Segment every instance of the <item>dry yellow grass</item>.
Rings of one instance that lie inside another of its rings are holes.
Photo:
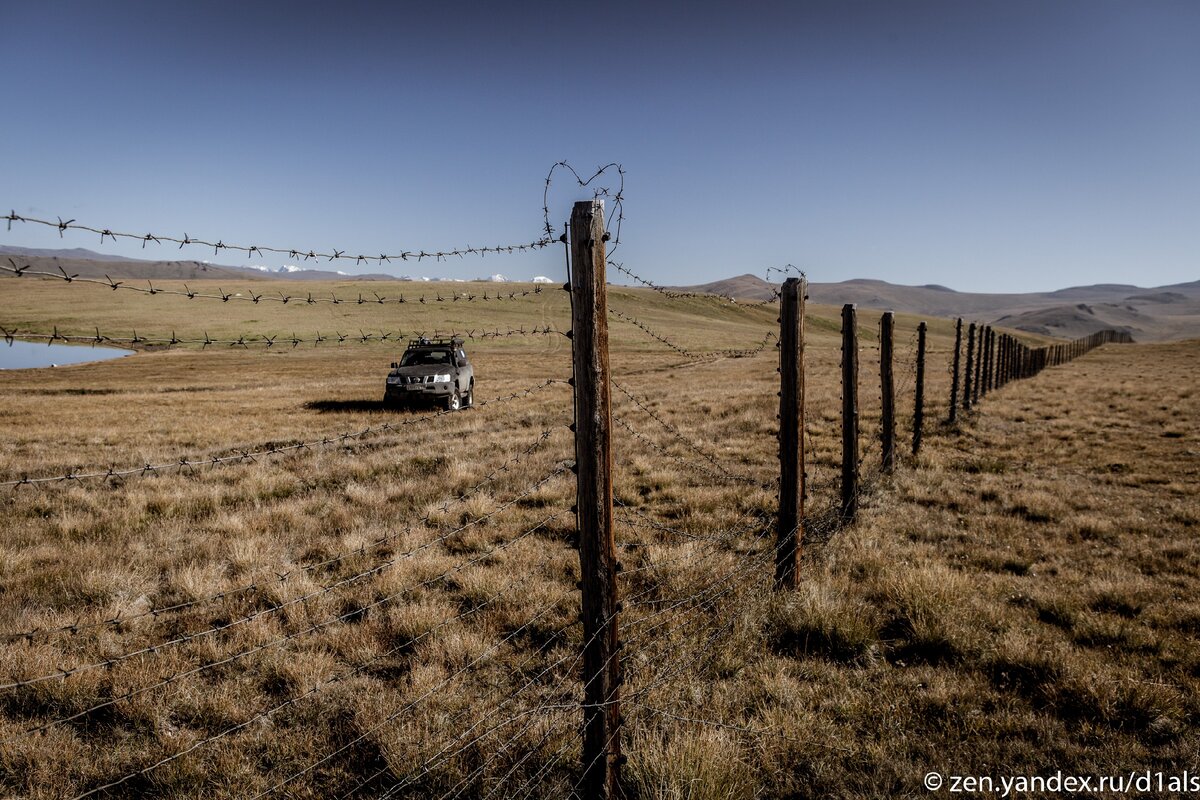
[[[1102,774],[1198,766],[1200,579],[1196,378],[1200,344],[1111,346],[990,395],[956,430],[943,428],[951,323],[931,320],[929,435],[921,456],[866,490],[860,523],[806,547],[801,590],[787,597],[769,591],[777,392],[773,353],[692,363],[613,320],[615,378],[704,454],[698,453],[615,390],[618,522],[624,607],[627,791],[636,798],[867,797],[920,794],[924,772]],[[426,420],[350,442],[214,468],[5,490],[0,557],[0,633],[80,627],[10,640],[0,652],[0,684],[18,683],[72,669],[71,675],[0,689],[0,794],[21,798],[71,797],[131,774],[103,796],[232,797],[377,797],[567,797],[578,774],[578,562],[573,537],[569,388],[555,383],[530,396]],[[377,406],[392,346],[343,344],[282,350],[175,350],[62,369],[0,374],[0,479],[215,456],[418,418]],[[226,334],[567,325],[564,292],[484,306],[322,307],[206,303],[11,278],[3,282],[2,317],[21,328]],[[775,324],[774,309],[731,309],[707,300],[673,302],[645,290],[615,289],[610,303],[691,350],[754,346]],[[816,514],[834,503],[839,447],[837,310],[813,307],[808,320],[810,508]],[[569,341],[556,336],[481,342],[472,347],[482,400],[569,376]],[[878,464],[875,315],[863,311],[863,468]],[[915,318],[898,319],[899,398],[911,403]]]

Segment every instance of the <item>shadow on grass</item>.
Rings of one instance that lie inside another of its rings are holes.
[[[305,402],[304,407],[309,410],[313,410],[322,413],[353,413],[389,411],[394,409],[384,404],[383,400],[316,400]]]

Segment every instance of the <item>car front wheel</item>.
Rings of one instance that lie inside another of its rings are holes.
[[[460,410],[462,401],[459,393],[456,388],[448,397],[446,401],[446,411],[456,411]]]

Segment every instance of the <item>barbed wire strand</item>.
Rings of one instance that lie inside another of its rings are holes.
[[[422,763],[420,774],[407,776],[388,789],[379,799],[382,800],[413,784],[437,766],[460,754],[479,742],[491,733],[524,716],[532,716],[547,709],[558,710],[577,708],[577,704],[548,704],[543,703],[536,708],[526,710],[505,720],[470,740],[448,756],[445,755],[448,744],[432,758]],[[554,670],[569,660],[564,672],[570,676],[578,664],[589,641],[574,649],[574,653],[565,655],[541,670],[538,674],[528,680],[522,687],[510,692],[508,697],[487,717],[483,717],[452,740],[459,741],[485,720],[494,716],[496,711],[514,701],[527,689],[539,683]],[[592,641],[605,632],[601,629],[593,632]],[[515,674],[520,674],[522,666],[508,670]],[[493,758],[489,758],[478,767],[483,769]],[[576,620],[563,628],[568,628],[579,623]],[[498,687],[497,691],[506,691],[504,687]],[[376,773],[371,779],[378,777],[380,773]]]
[[[68,284],[101,286],[116,291],[130,291],[148,296],[181,297],[191,300],[217,300],[223,302],[279,303],[296,307],[326,304],[337,305],[373,305],[412,304],[427,305],[441,303],[510,301],[543,294],[542,284],[537,284],[531,289],[514,289],[507,292],[497,288],[491,294],[487,288],[480,292],[471,290],[442,292],[436,290],[430,297],[425,294],[389,297],[370,291],[370,298],[359,292],[356,297],[339,297],[331,290],[328,297],[310,291],[302,294],[286,294],[281,291],[256,293],[248,287],[236,292],[226,292],[218,285],[216,294],[192,290],[184,278],[160,278],[160,286],[155,286],[152,279],[145,279],[146,287],[130,282],[135,279],[115,280],[105,273],[104,280],[70,273],[59,264],[59,272],[40,270],[28,262],[21,266],[13,258],[8,257],[9,266],[0,265],[0,272],[19,277],[27,276],[60,280]],[[183,290],[163,288],[162,281],[178,281],[183,283]],[[248,273],[245,280],[254,281],[257,276]],[[238,276],[221,276],[230,280],[238,280]],[[347,275],[346,280],[353,280],[355,276]],[[200,280],[215,280],[201,276]]]
[[[581,656],[581,651],[575,653],[574,658],[569,654],[563,656],[543,669],[521,687],[515,690],[510,690],[503,686],[495,687],[487,697],[493,697],[502,692],[508,695],[504,701],[488,715],[480,718],[471,726],[458,734],[451,742],[459,741],[483,721],[494,716],[495,711],[516,700],[525,690],[538,683],[549,673],[569,660],[574,664]],[[414,776],[410,774],[398,780],[397,784],[386,791],[392,793],[414,783],[451,757],[443,757],[451,746],[448,742],[438,753],[420,764],[421,773]],[[361,781],[340,797],[344,800],[360,789],[376,780],[392,770],[392,766],[385,766]],[[477,710],[477,705],[473,704],[465,708],[449,719],[444,727],[454,728],[463,717]],[[533,659],[544,654],[539,650],[534,650],[523,662],[507,670],[513,674],[521,674]],[[577,618],[555,630],[554,635],[560,634],[581,623]],[[483,738],[478,736],[454,754],[459,752]],[[510,718],[500,725],[506,724],[514,718]],[[385,793],[380,800],[389,795]]]
[[[680,456],[670,453],[666,449],[643,433],[632,426],[627,420],[617,415],[613,415],[613,420],[636,439],[665,457],[685,468],[691,470],[696,470],[714,480],[723,481],[732,481],[736,483],[747,484],[764,489],[771,489],[771,484],[761,482],[753,478],[729,473],[728,471],[718,471]]]
[[[52,680],[63,679],[102,667],[109,668],[137,656],[151,654],[158,655],[164,650],[223,632],[254,621],[373,576],[401,561],[447,540],[463,530],[493,517],[514,506],[553,479],[570,469],[568,464],[559,464],[537,482],[506,503],[460,527],[432,539],[407,552],[394,557],[374,567],[269,608],[263,609],[193,633],[185,634],[157,644],[139,648],[120,655],[30,678],[0,684],[0,691],[25,687]]]
[[[129,337],[105,335],[94,325],[94,334],[62,334],[55,325],[52,333],[36,332],[25,332],[0,326],[0,332],[8,345],[12,346],[16,340],[45,340],[48,346],[57,341],[67,343],[76,342],[99,346],[114,344],[127,345],[161,346],[169,349],[177,346],[200,345],[202,350],[212,346],[223,346],[248,348],[261,345],[268,350],[278,345],[290,345],[293,350],[302,344],[320,345],[324,343],[343,343],[372,344],[404,341],[405,332],[380,331],[378,335],[359,329],[358,334],[337,332],[323,335],[319,332],[306,336],[298,336],[294,333],[269,336],[265,334],[244,334],[235,339],[214,339],[205,332],[203,338],[178,337],[173,330],[170,336],[139,336],[135,329]],[[516,337],[559,335],[569,338],[569,333],[546,324],[532,327],[484,329],[472,329],[465,331],[431,332],[434,338],[457,338],[474,341]],[[413,339],[429,336],[430,332],[421,330],[410,334]]]
[[[365,662],[350,672],[342,674],[313,687],[304,693],[257,714],[244,721],[194,743],[190,747],[164,758],[145,768],[125,775],[118,779],[75,796],[72,800],[79,800],[121,785],[134,778],[144,775],[215,741],[222,739],[306,698],[332,683],[338,682],[359,673],[369,665],[401,651],[450,623],[476,613],[507,592],[503,589],[483,603],[462,612],[456,617],[444,621],[425,633]],[[519,536],[515,541],[531,534],[563,513],[559,512],[544,519],[535,526]],[[508,584],[509,588],[518,584],[522,578],[515,578]],[[518,633],[519,629],[508,635],[507,639]],[[260,798],[274,789],[255,796]],[[537,620],[535,616],[526,626]],[[553,557],[547,556],[546,563]]]
[[[19,215],[13,210],[4,217],[11,232],[13,222],[46,226],[58,229],[61,238],[69,230],[98,234],[102,245],[106,239],[122,239],[140,241],[144,250],[147,243],[161,244],[166,243],[177,244],[179,249],[188,246],[212,247],[214,256],[224,251],[244,252],[248,260],[255,255],[275,254],[305,261],[351,261],[357,264],[389,263],[394,260],[419,262],[426,259],[442,261],[454,256],[521,253],[546,247],[552,240],[545,237],[526,243],[477,247],[470,246],[431,251],[421,250],[400,250],[392,254],[382,253],[378,255],[351,254],[346,250],[331,248],[330,253],[310,248],[298,248],[227,244],[221,238],[214,241],[190,236],[185,232],[182,238],[160,234],[130,234],[78,223],[73,219],[64,221],[61,217],[54,221]]]
[[[726,468],[713,456],[704,451],[697,443],[687,438],[674,426],[664,419],[648,405],[648,401],[635,395],[621,383],[610,377],[610,383],[615,387],[640,409],[690,450],[708,462],[719,471],[728,477],[736,479],[737,475]]]
[[[298,771],[282,779],[267,789],[254,795],[250,800],[257,800],[271,794],[312,771],[357,744],[395,720],[475,666],[525,630],[544,614],[546,610],[542,612],[509,633],[453,674],[442,680],[439,684],[385,717],[383,721],[376,724],[361,733],[355,738]],[[539,528],[549,521],[563,515],[566,511],[559,511],[539,523],[533,530]]]
[[[479,482],[452,498],[441,502],[435,510],[422,516],[399,531],[385,534],[360,547],[322,560],[274,573],[281,582],[293,577],[329,567],[349,558],[362,555],[411,533],[417,526],[429,523],[435,513],[446,513],[453,507],[461,505],[487,486],[493,483],[538,450],[557,432],[569,429],[566,424],[542,431],[534,442],[490,471]],[[13,632],[0,633],[0,640],[32,639],[37,637],[69,633],[73,635],[95,628],[124,626],[146,617],[160,617],[212,602],[224,600],[242,593],[256,591],[264,585],[258,581],[191,600],[152,608],[127,616],[120,614],[112,618],[86,623],[79,621],[69,625]]]

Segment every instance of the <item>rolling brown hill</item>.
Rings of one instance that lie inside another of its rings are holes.
[[[1175,340],[1200,336],[1200,281],[1148,289],[1130,285],[1102,284],[1038,293],[981,293],[959,292],[940,285],[904,286],[878,280],[857,279],[834,283],[809,282],[809,297],[812,302],[831,305],[853,303],[861,307],[941,317],[961,317],[1043,335],[1073,338],[1106,328],[1129,331],[1137,341]],[[702,285],[676,288],[682,291],[709,292],[751,301],[772,298],[775,286],[757,276],[748,274]]]

